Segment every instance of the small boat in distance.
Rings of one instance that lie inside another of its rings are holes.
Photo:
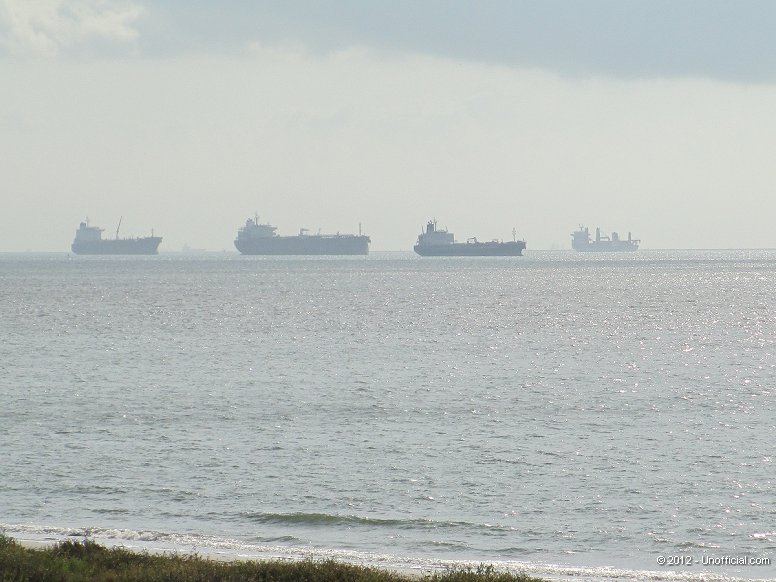
[[[640,240],[631,238],[633,237],[629,231],[627,240],[621,240],[617,232],[612,232],[611,237],[601,235],[600,228],[596,227],[596,233],[595,240],[591,240],[589,229],[581,225],[579,229],[572,234],[572,247],[575,251],[584,252],[614,252],[633,251],[638,250]]]
[[[361,234],[359,225],[359,234],[308,234],[308,229],[300,229],[299,235],[281,236],[276,234],[277,227],[267,224],[260,224],[257,214],[253,219],[246,220],[245,225],[238,230],[237,237],[234,242],[235,246],[240,253],[246,255],[367,255],[369,251],[370,237],[366,235]]]
[[[71,246],[72,253],[83,255],[153,255],[158,254],[158,248],[163,238],[154,236],[153,229],[150,237],[119,238],[119,231],[121,223],[120,219],[116,231],[116,239],[102,239],[103,229],[95,226],[89,226],[87,217],[86,221],[80,223]]]
[[[413,251],[422,256],[515,256],[522,256],[522,252],[526,247],[526,242],[516,239],[516,232],[513,228],[513,241],[504,242],[496,240],[488,242],[481,242],[474,238],[470,238],[465,242],[456,242],[453,234],[444,229],[438,229],[436,220],[431,219],[419,236]]]

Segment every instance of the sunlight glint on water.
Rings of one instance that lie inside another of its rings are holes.
[[[532,253],[521,259],[421,259],[392,253],[356,259],[269,259],[229,256],[67,259],[63,256],[9,255],[0,258],[0,377],[1,496],[3,528],[22,537],[82,535],[85,527],[107,539],[218,547],[228,551],[333,552],[343,556],[378,556],[388,565],[463,560],[529,565],[542,575],[564,574],[539,568],[540,563],[581,569],[591,576],[603,569],[664,572],[655,559],[669,554],[773,556],[776,548],[773,465],[776,252],[644,252],[614,259],[561,253]],[[717,566],[706,573],[763,578],[776,576],[775,567]],[[699,566],[682,572],[701,575]]]

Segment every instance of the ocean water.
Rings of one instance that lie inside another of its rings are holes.
[[[220,254],[117,258],[24,254],[0,257],[0,530],[18,539],[46,541],[86,536],[107,544],[231,556],[325,558],[425,571],[457,564],[488,564],[545,577],[602,580],[683,580],[776,579],[776,251],[646,251],[623,255],[580,255],[569,252],[530,252],[523,258],[419,258],[407,253],[380,253],[354,258],[265,258]]]

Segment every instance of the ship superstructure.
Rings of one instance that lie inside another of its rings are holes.
[[[482,243],[475,238],[470,238],[465,242],[456,242],[453,234],[444,229],[438,228],[436,220],[432,219],[427,224],[418,237],[414,250],[418,254],[422,256],[522,256],[522,252],[526,247],[525,241],[515,239],[515,232],[513,228],[513,241],[504,242],[496,240]]]
[[[151,255],[158,254],[158,248],[163,238],[152,235],[148,237],[122,238],[118,237],[121,219],[116,230],[116,239],[102,239],[103,229],[89,225],[87,217],[86,221],[80,223],[71,246],[72,253],[86,255]]]
[[[245,225],[239,229],[234,243],[239,253],[247,255],[367,255],[369,251],[370,237],[363,234],[309,234],[308,229],[300,229],[299,235],[281,236],[276,233],[277,227],[267,223],[261,224],[257,215],[252,219],[246,220]]]
[[[601,235],[601,229],[596,227],[595,239],[591,240],[588,227],[580,226],[579,230],[572,233],[572,247],[575,251],[586,252],[613,252],[634,251],[638,249],[641,240],[632,238],[632,234],[629,231],[627,240],[621,239],[617,232],[612,232],[611,237]]]

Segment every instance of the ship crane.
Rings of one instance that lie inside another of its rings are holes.
[[[116,239],[120,238],[119,237],[119,231],[123,216],[121,216],[117,226],[116,233]]]

